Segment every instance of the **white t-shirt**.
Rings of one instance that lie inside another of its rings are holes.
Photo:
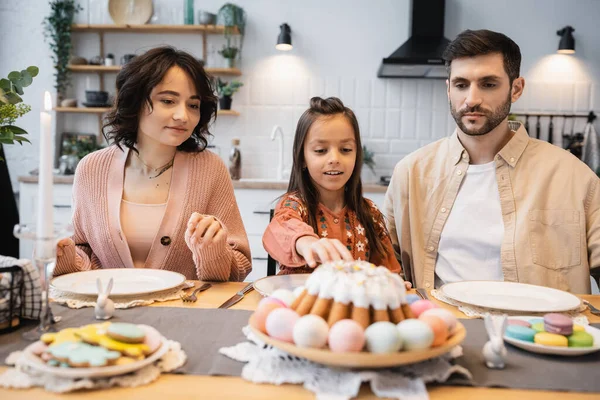
[[[441,234],[435,269],[435,287],[439,287],[445,283],[467,280],[492,280],[503,281],[503,274],[500,258],[504,229],[494,161],[486,164],[469,166],[445,225]]]

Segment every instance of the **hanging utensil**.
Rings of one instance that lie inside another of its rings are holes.
[[[540,139],[541,127],[540,121],[540,117],[538,114],[537,118],[536,129],[536,139]]]
[[[570,145],[570,138],[568,134],[566,134],[566,123],[567,119],[566,115],[563,119],[562,132],[561,134],[563,142],[563,147],[564,149],[568,149]]]
[[[548,133],[548,142],[551,144],[553,144],[553,116],[550,116],[549,128]]]

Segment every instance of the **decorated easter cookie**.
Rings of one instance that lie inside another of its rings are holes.
[[[78,342],[62,342],[64,343],[49,347],[48,352],[54,359],[60,362],[66,363],[71,367],[100,367],[115,363],[117,359],[121,357],[120,353],[116,351],[111,351],[103,347],[93,346],[86,343]]]
[[[149,350],[149,354],[151,354],[158,350],[162,344],[162,337],[160,333],[154,328],[150,326],[144,325],[139,325],[137,326],[145,332],[144,342],[143,343],[148,346]]]
[[[108,327],[107,331],[107,335],[111,338],[121,342],[130,343],[143,343],[145,336],[145,332],[137,325],[129,323],[111,323]]]
[[[82,340],[76,335],[78,328],[65,328],[58,332],[54,333],[46,333],[41,336],[41,341],[48,345],[53,346],[59,345],[64,342],[78,342]]]
[[[137,358],[144,355],[150,354],[150,350],[149,346],[143,343],[137,344],[126,343],[115,340],[107,335],[107,330],[111,323],[105,323],[101,324],[94,324],[85,326],[79,329],[78,334],[84,342],[101,346],[109,350],[117,351],[127,356]]]

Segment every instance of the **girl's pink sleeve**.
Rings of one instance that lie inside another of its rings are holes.
[[[312,227],[305,222],[306,218],[306,210],[303,204],[296,197],[290,196],[286,196],[280,202],[275,210],[274,216],[263,235],[263,246],[270,256],[281,264],[287,267],[301,267],[306,265],[305,259],[297,254],[295,246],[296,242],[300,237],[307,236],[318,238]]]

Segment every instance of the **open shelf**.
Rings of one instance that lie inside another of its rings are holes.
[[[57,107],[53,109],[57,112],[68,113],[81,113],[96,114],[100,114],[107,113],[110,109],[110,107]],[[237,111],[233,110],[218,110],[217,115],[239,116],[241,114]]]
[[[121,65],[112,66],[94,65],[69,65],[68,67],[72,72],[79,73],[116,73],[123,69]],[[242,73],[240,69],[236,68],[205,68],[206,72],[213,75],[219,75],[240,76]]]
[[[241,114],[237,111],[233,110],[218,110],[217,113],[217,115],[227,115],[234,116],[238,116]]]
[[[215,25],[157,25],[148,24],[142,25],[128,25],[106,24],[72,24],[72,31],[81,32],[127,32],[150,33],[198,33],[219,34],[223,34],[225,30],[225,26]],[[233,34],[239,34],[237,27],[233,27]]]
[[[68,113],[91,113],[100,114],[108,112],[110,109],[110,107],[56,107],[53,109],[57,112]]]

